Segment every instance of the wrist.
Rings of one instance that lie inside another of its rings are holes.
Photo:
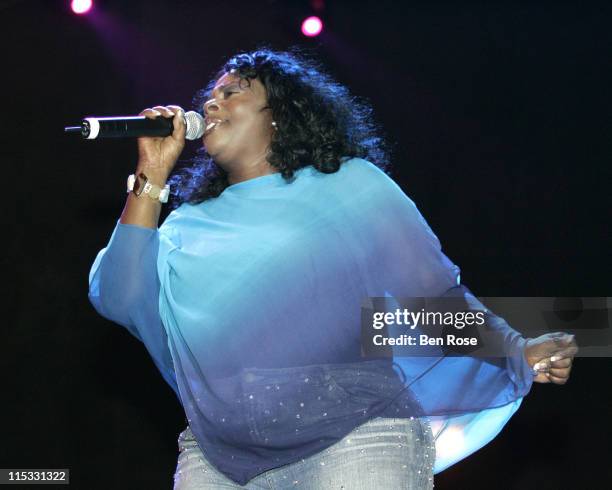
[[[164,168],[159,166],[155,166],[148,164],[139,161],[135,170],[134,174],[137,175],[143,173],[149,178],[150,182],[161,186],[165,185],[168,179],[171,172]]]
[[[160,185],[154,182],[151,177],[143,172],[139,172],[141,173],[129,175],[127,181],[127,192],[132,194],[138,198],[145,195],[155,201],[159,201],[161,203],[166,203],[169,197],[170,189],[168,184],[164,184]]]

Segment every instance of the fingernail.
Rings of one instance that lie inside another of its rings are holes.
[[[172,116],[176,115],[175,114],[173,111],[169,111],[169,115]]]
[[[536,363],[533,367],[534,371],[539,371],[543,366],[540,362]]]
[[[563,358],[560,356],[554,356],[550,358],[551,362],[554,362],[559,360]]]

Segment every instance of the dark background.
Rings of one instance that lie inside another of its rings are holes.
[[[73,489],[170,489],[177,456],[176,438],[186,424],[178,400],[162,379],[142,345],[124,329],[98,316],[87,300],[88,272],[96,254],[107,242],[125,201],[125,181],[136,165],[135,141],[88,142],[61,134],[64,126],[77,124],[83,116],[135,114],[152,105],[177,103],[189,109],[192,95],[231,54],[265,43],[280,50],[296,44],[312,48],[334,76],[355,94],[368,98],[395,149],[393,177],[416,203],[440,239],[447,255],[462,268],[462,281],[478,296],[610,296],[610,175],[612,10],[602,4],[558,3],[383,2],[327,1],[324,13],[326,34],[311,41],[299,33],[300,20],[312,11],[307,1],[97,1],[97,10],[84,18],[71,14],[67,1],[1,1],[2,125],[0,151],[4,173],[4,287],[7,313],[1,338],[2,408],[0,420],[0,468],[70,468]],[[610,359],[577,358],[568,385],[535,385],[520,409],[497,438],[482,450],[436,477],[437,489],[458,488],[612,488]],[[198,147],[191,142],[183,156],[190,157]]]

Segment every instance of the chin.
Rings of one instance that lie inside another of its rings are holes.
[[[219,141],[217,136],[214,132],[202,138],[203,146],[209,155],[213,156],[219,153],[220,147],[224,146],[221,141]]]
[[[215,152],[215,147],[214,143],[212,144],[206,139],[207,140],[203,140],[203,147],[206,152],[212,157],[213,157],[219,152]]]

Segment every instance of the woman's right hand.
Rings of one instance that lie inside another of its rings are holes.
[[[185,136],[186,126],[184,120],[184,112],[181,107],[174,105],[167,106],[157,106],[143,111],[139,114],[153,120],[157,117],[171,117],[175,116],[173,120],[173,132],[170,136],[164,137],[142,137],[138,138],[138,172],[143,172],[155,183],[159,185],[163,185],[174,167],[185,145]]]

